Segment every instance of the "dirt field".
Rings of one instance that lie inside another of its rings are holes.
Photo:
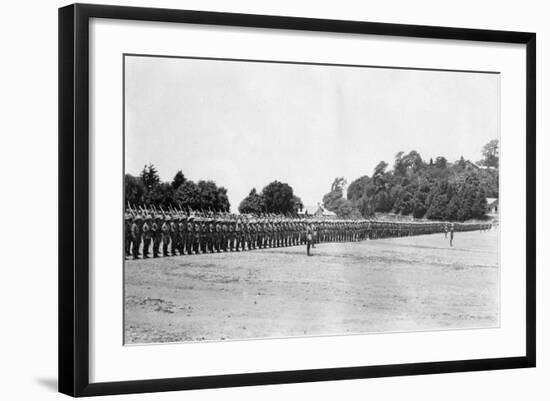
[[[168,342],[361,333],[371,332],[493,327],[499,325],[498,231],[456,233],[454,247],[450,248],[443,234],[348,243],[318,244],[310,258],[305,255],[305,247],[292,247],[233,253],[181,256],[125,262],[125,331],[126,343]]]

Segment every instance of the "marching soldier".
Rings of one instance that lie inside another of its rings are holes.
[[[151,225],[151,230],[153,242],[153,256],[154,258],[158,258],[159,251],[159,247],[162,239],[161,227],[162,217],[161,215],[156,215]]]
[[[125,213],[125,256],[128,257],[130,256],[130,253],[132,241],[132,217],[130,213]]]
[[[227,252],[228,240],[228,223],[226,220],[222,220],[221,225],[221,249],[223,252]]]
[[[222,227],[219,220],[216,220],[215,229],[215,249],[217,253],[221,252],[222,240]]]
[[[141,242],[141,223],[142,219],[140,215],[135,216],[135,217],[131,227],[132,249],[133,259],[139,259],[139,249]]]
[[[233,252],[235,248],[236,235],[235,234],[235,226],[233,221],[229,221],[228,224],[228,231],[229,247],[229,251]]]
[[[170,229],[171,251],[171,255],[174,256],[176,255],[176,251],[178,248],[179,243],[178,240],[178,223],[179,219],[177,215],[173,213],[170,223]]]
[[[151,230],[151,223],[152,217],[149,215],[147,215],[144,222],[142,226],[143,246],[143,259],[147,259],[149,256],[149,250],[153,234]]]
[[[214,221],[213,219],[209,219],[208,224],[208,235],[207,248],[208,252],[213,253],[215,248],[215,230]]]
[[[206,253],[208,252],[207,248],[208,238],[209,237],[208,232],[208,227],[207,223],[205,219],[202,219],[200,227],[201,231],[200,240],[200,245],[201,251],[202,253]]]
[[[194,218],[193,216],[189,216],[187,220],[187,237],[186,250],[188,255],[191,255],[193,252],[193,246],[195,235],[195,231]]]
[[[177,227],[178,229],[178,251],[180,255],[184,255],[185,253],[185,246],[187,242],[187,221],[185,213],[184,215],[180,217],[179,222]]]
[[[166,257],[168,256],[168,247],[170,243],[171,239],[170,232],[170,218],[168,215],[164,216],[164,220],[161,226],[162,239],[163,249],[163,256]]]
[[[194,226],[193,231],[194,229],[193,248],[195,254],[199,254],[200,252],[201,229],[201,227],[199,219],[194,220]]]
[[[237,219],[236,222],[235,227],[236,247],[236,252],[244,251],[244,236],[240,219]]]

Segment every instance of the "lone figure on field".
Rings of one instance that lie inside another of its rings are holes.
[[[308,223],[306,230],[306,240],[307,256],[311,256],[310,251],[310,249],[313,243],[313,231],[312,224],[310,223]]]
[[[453,246],[454,230],[454,224],[455,223],[451,224],[450,231],[450,244],[451,248]]]

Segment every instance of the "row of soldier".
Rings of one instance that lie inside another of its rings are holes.
[[[482,230],[490,228],[490,223],[405,222],[390,222],[370,220],[334,220],[307,218],[291,218],[284,216],[254,217],[238,215],[200,216],[188,215],[182,212],[161,214],[139,213],[127,211],[125,217],[125,255],[138,259],[141,253],[143,258],[154,257],[204,253],[235,252],[258,249],[284,247],[327,242],[351,242],[372,239],[440,233],[451,231],[463,231]]]

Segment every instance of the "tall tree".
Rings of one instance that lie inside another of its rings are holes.
[[[186,179],[182,171],[180,170],[178,170],[171,183],[171,185],[174,191],[178,191],[177,190],[186,180]]]
[[[343,198],[343,194],[344,188],[346,184],[346,180],[342,177],[338,177],[334,179],[334,180],[331,186],[331,191],[323,196],[323,206],[327,209],[335,212],[338,207],[337,201]]]
[[[482,151],[483,159],[478,162],[480,164],[487,167],[491,167],[498,168],[499,166],[499,143],[498,139],[494,139],[483,146]]]
[[[160,178],[156,168],[153,164],[150,164],[145,166],[140,174],[140,178],[147,191],[151,191],[154,187],[160,183]]]
[[[292,213],[296,213],[299,205],[294,198],[294,195],[292,187],[286,183],[282,183],[278,181],[273,181],[262,189],[262,194],[265,204],[266,211],[269,213],[279,213],[283,214]]]
[[[239,205],[238,209],[240,213],[244,213],[259,214],[265,211],[265,203],[263,198],[260,194],[259,195],[254,187],[250,192],[248,196],[243,199]]]
[[[447,167],[447,159],[444,157],[440,156],[436,158],[435,163],[435,167],[441,169],[446,169]]]
[[[199,187],[192,181],[188,180],[181,184],[178,189],[175,193],[175,201],[184,208],[188,209],[197,210],[201,210],[201,197]]]

